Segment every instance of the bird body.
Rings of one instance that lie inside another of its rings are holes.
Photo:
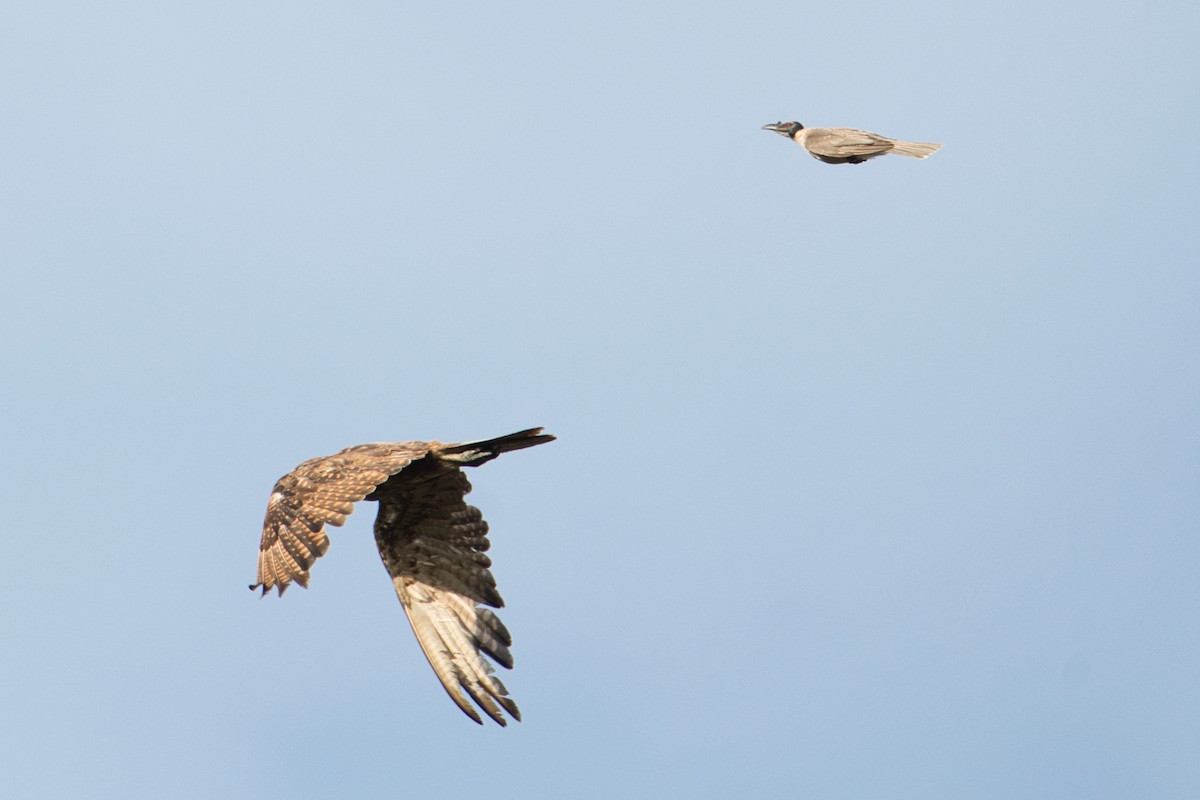
[[[940,149],[942,144],[913,142],[891,139],[871,132],[846,128],[806,128],[794,121],[764,125],[763,129],[772,131],[791,139],[801,145],[815,158],[827,163],[859,163],[884,154],[892,153],[912,158],[923,159]]]
[[[421,647],[447,693],[468,716],[483,724],[471,700],[500,725],[506,725],[503,711],[519,721],[520,713],[484,655],[506,668],[512,668],[511,635],[490,608],[504,607],[490,569],[488,527],[480,511],[463,501],[471,487],[460,467],[481,465],[503,453],[552,441],[555,437],[535,428],[489,440],[456,444],[433,442],[378,443],[353,446],[333,455],[307,460],[277,482],[268,503],[259,555],[256,587],[265,595],[274,586],[280,596],[293,581],[307,588],[310,568],[330,546],[324,525],[341,526],[359,500],[376,500],[380,505],[374,528],[379,553]]]

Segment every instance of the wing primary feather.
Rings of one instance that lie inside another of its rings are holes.
[[[268,502],[260,548],[257,581],[252,588],[262,587],[264,596],[274,587],[281,597],[292,582],[308,587],[311,566],[328,551],[329,539],[325,531],[325,525],[341,526],[353,511],[355,503],[362,500],[378,486],[428,452],[428,444],[416,442],[363,445],[346,449],[336,454],[305,461],[277,482]]]
[[[425,655],[447,694],[468,717],[480,722],[481,712],[502,726],[510,719],[521,720],[520,710],[502,682],[495,678],[493,664],[512,669],[511,634],[491,609],[505,606],[491,571],[487,523],[479,511],[464,501],[471,487],[460,467],[476,466],[502,453],[553,440],[538,428],[483,442],[433,446],[425,459],[378,488],[373,495],[381,502],[374,530],[380,554],[410,624]]]
[[[447,694],[466,716],[483,725],[482,713],[503,727],[522,716],[492,664],[512,669],[511,634],[492,609],[505,606],[492,574],[487,524],[478,510],[463,501],[471,487],[460,467],[478,466],[502,454],[555,440],[539,426],[492,439],[454,444],[407,442],[358,445],[330,456],[307,460],[278,481],[268,503],[259,555],[257,582],[249,587],[267,594],[274,587],[281,596],[292,583],[308,587],[311,567],[330,547],[325,525],[341,526],[361,499],[380,501],[375,534],[380,553],[419,645]]]

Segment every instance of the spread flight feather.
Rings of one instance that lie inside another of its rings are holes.
[[[510,634],[490,608],[504,607],[490,568],[488,526],[481,513],[463,500],[471,487],[460,467],[481,465],[501,454],[549,442],[556,438],[534,428],[494,439],[468,443],[410,442],[365,444],[306,461],[277,482],[268,503],[258,561],[257,584],[264,596],[272,587],[281,595],[293,581],[307,588],[312,564],[329,549],[325,525],[341,526],[361,499],[380,502],[374,529],[379,552],[421,648],[446,691],[464,713],[483,724],[472,700],[494,721],[506,726],[505,712],[519,721],[520,712],[486,658],[511,669]]]

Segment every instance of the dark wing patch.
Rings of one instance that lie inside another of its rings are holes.
[[[342,526],[356,503],[362,500],[390,477],[427,452],[428,444],[410,443],[362,445],[344,450],[334,455],[308,460],[278,481],[268,502],[258,561],[257,582],[252,589],[261,587],[264,595],[275,586],[280,596],[293,581],[307,588],[310,568],[328,549],[329,542],[324,525]]]
[[[488,607],[504,607],[490,569],[488,527],[479,510],[464,503],[471,484],[458,468],[430,456],[379,489],[380,508],[375,530],[380,553],[421,647],[447,693],[467,715],[482,725],[482,720],[471,700],[499,725],[506,725],[504,711],[519,721],[520,712],[485,656],[508,669],[513,666],[510,633]]]

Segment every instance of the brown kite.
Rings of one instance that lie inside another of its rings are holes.
[[[510,633],[490,609],[504,607],[490,569],[488,527],[479,510],[463,501],[471,487],[460,467],[480,465],[504,453],[549,442],[556,438],[534,428],[494,439],[469,443],[409,442],[364,444],[304,462],[277,482],[268,503],[258,561],[257,584],[264,595],[274,586],[281,596],[293,581],[307,588],[311,566],[330,546],[324,525],[342,526],[357,501],[371,500],[380,502],[374,530],[380,554],[420,645],[445,689],[460,709],[481,725],[482,719],[463,691],[499,725],[507,725],[501,708],[518,721],[520,712],[484,655],[511,670]]]

